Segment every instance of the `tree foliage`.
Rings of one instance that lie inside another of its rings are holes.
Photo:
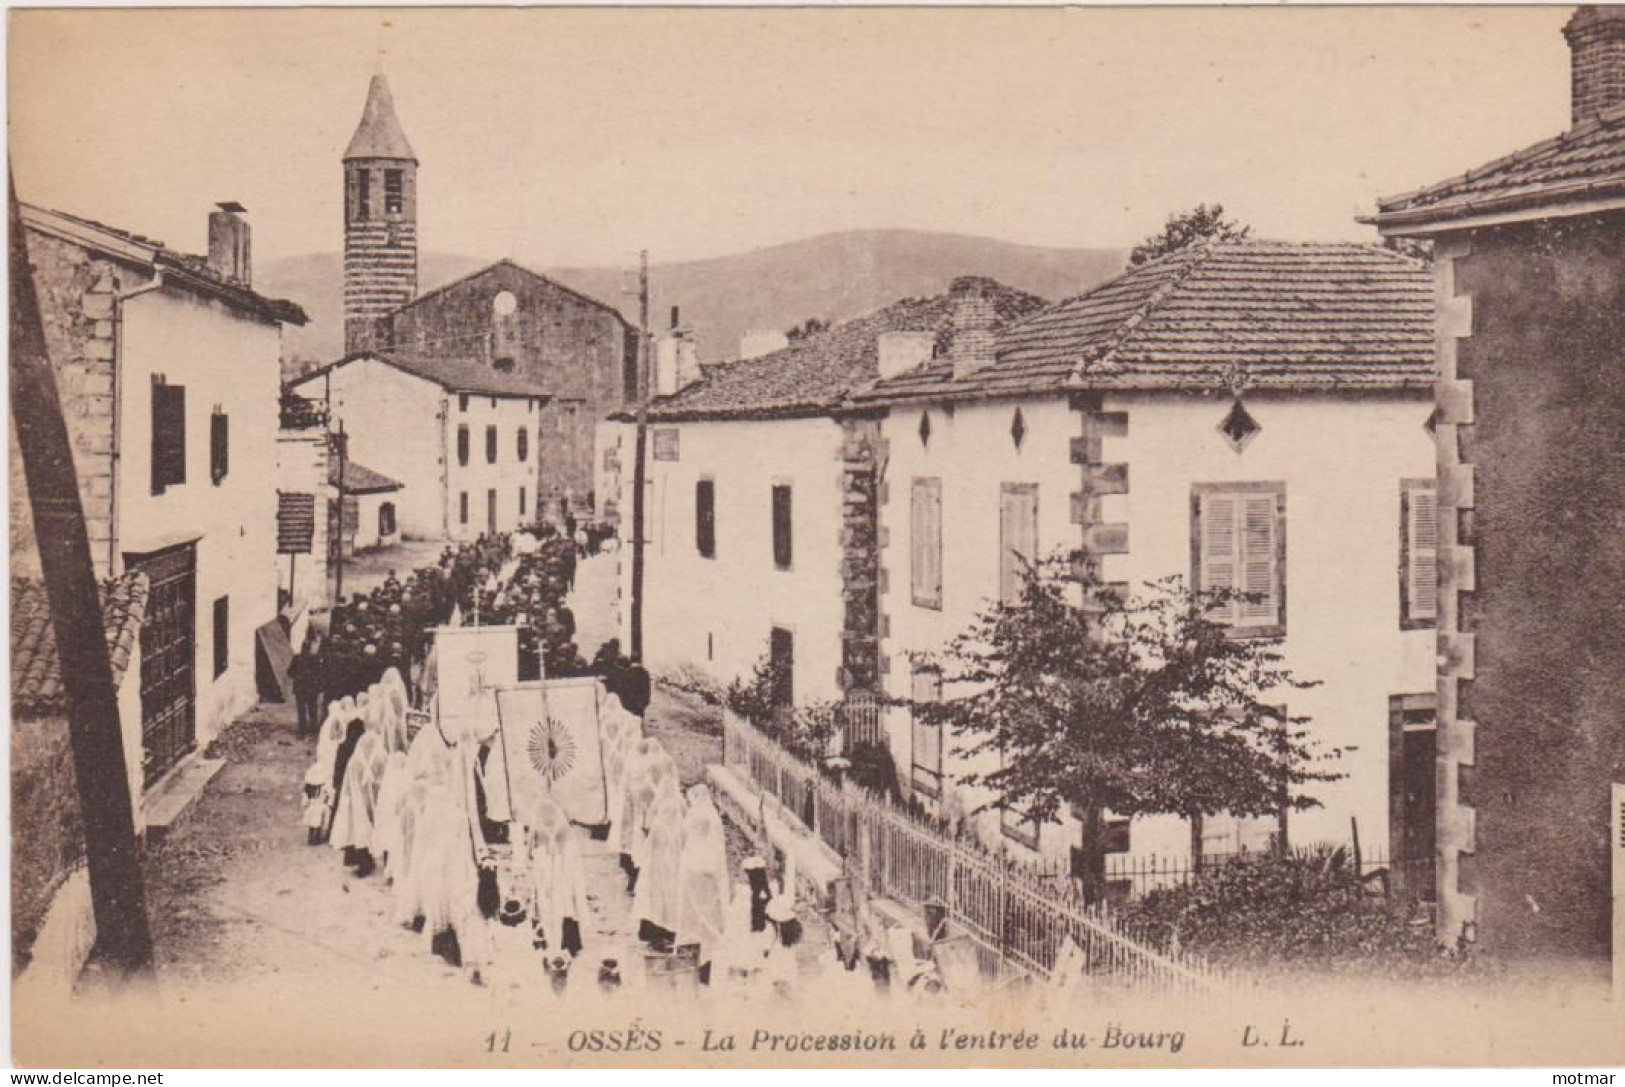
[[[1164,256],[1196,243],[1212,240],[1221,241],[1242,241],[1250,235],[1251,227],[1224,218],[1224,206],[1219,203],[1210,205],[1203,203],[1186,212],[1170,214],[1161,233],[1149,236],[1131,251],[1129,262],[1131,266],[1137,266]]]
[[[962,740],[973,769],[958,780],[995,798],[978,810],[1004,805],[1034,820],[1055,821],[1067,809],[1123,815],[1172,814],[1194,819],[1212,815],[1264,816],[1318,805],[1302,787],[1342,776],[1318,765],[1340,752],[1320,752],[1307,731],[1308,717],[1288,715],[1281,705],[1293,692],[1316,685],[1293,677],[1272,642],[1236,638],[1211,615],[1216,606],[1239,597],[1235,592],[1191,592],[1178,577],[1151,583],[1132,598],[1103,585],[1092,571],[1057,556],[1025,565],[1018,602],[991,604],[941,652],[916,660],[942,671],[942,700],[910,704],[921,719],[942,724]]]
[[[800,324],[787,329],[785,335],[792,344],[812,337],[827,330],[830,326],[830,321],[812,316]]]

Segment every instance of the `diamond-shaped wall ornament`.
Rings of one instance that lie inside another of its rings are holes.
[[[1240,399],[1235,399],[1230,411],[1219,425],[1219,429],[1236,452],[1240,453],[1261,429],[1260,424],[1247,412]]]
[[[920,421],[918,431],[922,446],[928,446],[932,428],[931,427],[930,417],[928,412],[923,412]]]
[[[1019,406],[1014,413],[1010,431],[1015,447],[1019,450],[1023,443],[1027,428]]]
[[[1424,423],[1424,428],[1430,436],[1436,436],[1441,414],[1437,406],[1435,406],[1427,418]]]

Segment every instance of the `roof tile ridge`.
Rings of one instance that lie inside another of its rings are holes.
[[[1135,334],[1144,323],[1193,273],[1210,259],[1219,243],[1216,239],[1210,239],[1175,252],[1191,254],[1186,266],[1171,275],[1167,281],[1153,291],[1130,316],[1123,320],[1105,344],[1093,352],[1085,350],[1066,378],[1065,384],[1082,383],[1087,370],[1110,370],[1115,368],[1113,357]]]

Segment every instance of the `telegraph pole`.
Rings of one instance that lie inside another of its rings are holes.
[[[101,607],[68,432],[46,340],[14,186],[9,192],[11,401],[12,415],[22,458],[67,705],[69,735],[82,819],[99,953],[122,978],[131,979],[151,974],[153,949],[145,906],[143,879],[137,855],[132,803]]]
[[[329,530],[336,544],[334,560],[335,564],[334,605],[338,604],[342,599],[344,561],[345,511],[345,474],[347,454],[347,438],[342,418],[335,436],[339,468],[337,475],[337,526],[330,524]]]
[[[641,661],[643,643],[643,615],[645,560],[645,506],[646,474],[645,463],[647,439],[649,388],[649,275],[648,250],[640,252],[639,293],[638,398],[633,479],[634,494],[632,519],[633,541],[630,630],[630,656]]]

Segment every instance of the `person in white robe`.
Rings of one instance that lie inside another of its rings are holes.
[[[382,740],[377,733],[369,732],[361,737],[347,766],[332,829],[330,843],[334,848],[344,850],[346,862],[357,866],[357,875],[366,876],[374,869],[375,861],[370,852],[377,801],[387,760]]]
[[[526,817],[526,827],[532,895],[531,914],[534,929],[551,956],[562,953],[574,956],[582,949],[581,930],[589,918],[585,874],[578,837],[563,809],[547,795],[539,795],[533,799]]]
[[[697,784],[689,788],[678,872],[678,904],[675,929],[677,946],[699,944],[698,960],[702,982],[710,980],[712,959],[723,939],[729,894],[726,853],[722,820],[713,803],[708,786]]]
[[[728,904],[723,937],[712,958],[711,985],[736,994],[747,992],[754,988],[765,964],[765,956],[771,944],[771,930],[753,931],[752,927],[750,887],[742,883],[734,886]]]
[[[411,868],[411,876],[424,919],[423,930],[432,950],[456,966],[475,961],[480,925],[477,904],[478,875],[469,819],[452,787],[436,786],[428,789],[415,828]]]
[[[639,938],[665,951],[671,947],[678,921],[678,871],[682,850],[686,810],[674,776],[661,779],[650,809],[644,863],[640,868],[632,915],[639,921]]]
[[[393,881],[395,868],[401,852],[401,825],[402,811],[410,780],[407,757],[404,751],[393,751],[388,755],[378,794],[370,849],[376,862],[385,866],[389,878]]]

